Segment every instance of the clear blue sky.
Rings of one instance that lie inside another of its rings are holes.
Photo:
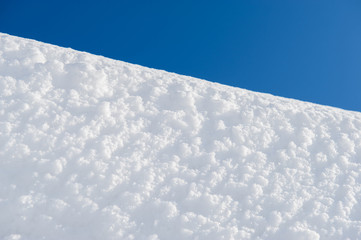
[[[0,0],[0,32],[33,39],[150,67],[165,70],[251,90],[338,107],[350,110],[361,111],[361,0],[294,0],[202,1],[166,1],[106,0],[102,1],[84,0],[66,0],[60,1],[38,0]]]

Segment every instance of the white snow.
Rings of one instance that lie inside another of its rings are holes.
[[[348,111],[249,91],[143,67],[0,33],[0,239],[230,239],[361,239],[361,113]]]

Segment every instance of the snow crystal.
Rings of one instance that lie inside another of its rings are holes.
[[[361,239],[361,113],[359,113],[253,92],[143,67],[16,37],[0,33],[0,239],[249,239]]]

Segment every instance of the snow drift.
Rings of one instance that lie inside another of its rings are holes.
[[[334,108],[263,94],[143,67],[16,37],[0,33],[0,239],[326,239],[361,239],[361,114]]]

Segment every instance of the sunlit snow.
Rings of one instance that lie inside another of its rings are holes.
[[[361,113],[348,111],[244,90],[113,60],[85,53],[6,35],[0,33],[0,239],[192,239],[361,239]]]

